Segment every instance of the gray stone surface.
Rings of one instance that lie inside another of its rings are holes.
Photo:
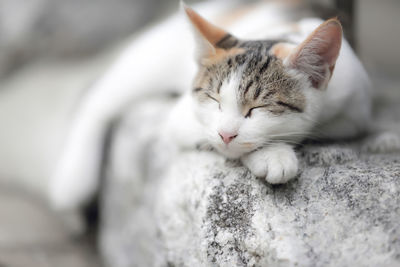
[[[100,267],[101,264],[93,246],[86,238],[72,238],[68,229],[63,223],[57,215],[52,212],[43,201],[23,191],[1,184],[0,187],[0,267]]]
[[[159,126],[173,101],[169,100],[151,100],[134,106],[124,117],[114,130],[111,153],[102,195],[102,222],[100,247],[107,264],[114,267],[139,266],[367,266],[400,266],[400,152],[373,153],[369,151],[380,142],[377,137],[343,142],[317,144],[309,143],[298,149],[302,173],[293,181],[285,185],[272,186],[253,176],[240,163],[227,160],[213,152],[201,151],[187,151],[177,155],[169,143],[162,140]],[[382,95],[377,105],[377,121],[385,122],[388,129],[397,129],[399,109],[388,102]],[[389,140],[400,141],[397,132],[391,132]]]

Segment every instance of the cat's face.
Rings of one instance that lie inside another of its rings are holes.
[[[295,140],[307,131],[310,125],[303,113],[306,107],[306,97],[303,89],[304,83],[299,76],[292,75],[284,66],[282,61],[271,53],[270,48],[275,44],[271,42],[254,42],[242,42],[235,51],[231,51],[217,61],[206,62],[201,66],[194,83],[193,96],[197,105],[195,109],[197,116],[204,128],[208,142],[221,153],[230,158],[235,158],[277,140]]]
[[[205,137],[210,144],[221,153],[230,158],[237,158],[256,149],[275,141],[295,142],[300,140],[313,125],[310,115],[310,105],[313,91],[323,90],[326,86],[332,73],[340,46],[333,44],[333,48],[324,42],[316,49],[312,38],[299,46],[279,41],[242,41],[207,22],[191,10],[187,8],[188,16],[199,33],[197,37],[201,43],[198,56],[199,70],[193,84],[192,95],[194,99],[196,116],[204,128]],[[340,41],[341,36],[340,25],[336,22],[331,22],[327,29],[323,29],[322,33],[332,34],[332,28],[334,37]],[[316,36],[315,40],[320,40],[321,36]],[[312,46],[312,51],[307,50]]]

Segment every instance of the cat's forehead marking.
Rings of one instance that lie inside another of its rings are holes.
[[[216,44],[226,52],[213,60],[202,66],[195,80],[194,92],[198,95],[198,100],[205,100],[210,94],[215,98],[221,98],[220,91],[223,84],[234,76],[238,78],[235,86],[229,86],[228,89],[234,91],[238,103],[244,114],[253,107],[263,105],[277,105],[281,108],[277,109],[280,113],[287,109],[298,112],[303,112],[305,105],[305,98],[296,79],[291,76],[284,67],[281,58],[290,52],[290,46],[285,44],[278,40],[274,41],[239,41],[231,35],[227,34]]]
[[[284,67],[282,61],[273,55],[269,55],[268,57],[264,57],[259,60],[256,57],[248,62],[245,66],[238,91],[240,101],[243,108],[244,112],[249,109],[255,106],[272,105],[276,105],[277,104],[292,111],[301,112],[304,110],[305,104],[305,98],[299,85],[298,81],[291,76]],[[273,109],[280,112],[283,109]]]

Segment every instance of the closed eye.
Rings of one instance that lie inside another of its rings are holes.
[[[261,105],[263,106],[258,106],[250,108],[245,116],[245,118],[247,118],[251,117],[252,113],[253,110],[256,109],[261,108],[265,108],[271,105]]]
[[[268,110],[274,113],[274,112],[279,114],[285,111],[283,110],[286,109],[287,109],[293,112],[295,112],[299,113],[303,112],[303,109],[300,108],[291,104],[280,101],[279,101],[275,103],[276,105],[271,104],[259,106],[254,107],[250,109],[249,110],[245,116],[245,118],[249,118],[251,116],[252,110],[259,108],[265,108],[269,107],[270,109]],[[276,109],[272,108],[277,106],[282,108],[277,110]]]
[[[300,108],[291,104],[280,101],[278,101],[277,104],[286,108],[290,109],[292,111],[300,113],[304,111]]]
[[[207,97],[208,97],[218,103],[219,107],[220,110],[221,108],[221,106],[219,101],[218,100],[207,93],[206,92]]]

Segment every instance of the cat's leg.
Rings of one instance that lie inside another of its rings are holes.
[[[285,183],[296,176],[298,172],[298,161],[295,153],[291,145],[280,143],[265,147],[253,152],[248,154],[241,158],[242,163],[252,172],[255,176],[265,178],[267,182],[274,184],[278,184]]]
[[[88,114],[78,113],[79,117],[73,123],[70,134],[67,138],[65,146],[60,159],[55,167],[55,171],[50,182],[50,199],[54,208],[61,210],[70,210],[75,209],[88,200],[96,190],[98,183],[99,168],[103,142],[103,136],[106,130],[106,124],[103,126],[99,118]]]
[[[125,51],[106,74],[89,92],[83,100],[77,113],[66,142],[65,149],[62,154],[49,188],[51,202],[57,210],[75,209],[89,200],[97,190],[100,165],[102,153],[103,138],[111,121],[120,114],[127,105],[133,101],[137,101],[142,97],[161,93],[172,89],[179,91],[190,88],[191,80],[196,67],[188,58],[192,53],[192,38],[187,34],[182,18],[175,17],[141,35]]]

